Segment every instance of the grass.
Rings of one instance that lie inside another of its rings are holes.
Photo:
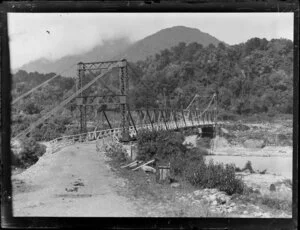
[[[242,195],[235,197],[242,201],[242,203],[251,203],[255,205],[262,206],[260,207],[264,206],[267,208],[274,210],[283,211],[289,213],[293,212],[292,211],[292,201],[291,196],[287,195],[281,195],[275,192],[273,193],[275,194],[266,194],[262,195],[258,193],[252,192],[247,192]]]
[[[223,214],[210,213],[208,203],[192,204],[191,200],[180,200],[179,197],[184,197],[194,191],[194,187],[185,180],[180,180],[180,188],[173,188],[168,184],[160,184],[156,182],[156,174],[147,174],[141,170],[133,171],[127,168],[121,168],[119,164],[123,163],[118,155],[108,154],[108,156],[112,159],[109,163],[117,175],[125,179],[128,183],[128,189],[123,190],[121,195],[125,195],[135,203],[138,210],[139,216],[169,217],[222,217]]]

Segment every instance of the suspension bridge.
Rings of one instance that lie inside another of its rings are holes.
[[[59,137],[49,142],[53,153],[62,147],[79,142],[88,142],[100,139],[104,139],[108,141],[125,142],[132,140],[137,134],[143,130],[177,130],[193,128],[198,128],[204,133],[214,134],[217,123],[217,99],[216,94],[205,97],[207,103],[200,109],[196,102],[200,97],[197,93],[185,109],[169,108],[151,108],[131,109],[130,104],[128,99],[130,74],[128,70],[130,69],[132,74],[136,73],[127,61],[125,59],[118,61],[92,62],[81,62],[77,64],[78,74],[76,81],[76,89],[74,93],[61,102],[51,110],[43,114],[43,116],[13,138],[18,138],[30,134],[36,127],[55,115],[64,107],[72,103],[77,109],[80,129],[78,134]],[[88,89],[100,83],[105,90],[106,94],[90,94]],[[35,90],[56,77],[55,76],[14,100],[12,104],[16,103]],[[112,72],[116,72],[117,69],[118,73],[116,86],[107,83],[112,76]],[[98,123],[106,123],[106,129],[103,124],[99,126]],[[99,118],[98,114],[102,114],[102,119]],[[91,114],[96,114],[96,116],[91,116]]]

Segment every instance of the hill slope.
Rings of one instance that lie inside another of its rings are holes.
[[[145,59],[149,56],[158,53],[162,50],[170,48],[177,45],[181,42],[189,43],[196,42],[204,46],[208,46],[210,43],[216,45],[221,42],[214,37],[197,29],[181,26],[177,26],[165,29],[164,29],[137,42],[129,47],[122,55],[122,57],[126,58],[130,61],[134,62]]]
[[[19,68],[28,72],[32,72],[36,71],[40,73],[48,73],[53,72],[60,73],[72,65],[75,65],[80,61],[96,61],[126,58],[130,61],[133,62],[146,59],[146,57],[158,53],[162,50],[171,48],[181,42],[189,43],[196,42],[204,46],[208,46],[210,43],[217,45],[220,41],[214,37],[197,29],[181,26],[174,27],[161,30],[156,33],[136,42],[131,45],[128,40],[123,38],[111,41],[107,41],[88,52],[80,55],[70,55],[54,61],[50,61],[44,58],[26,64]],[[74,66],[71,69],[64,72],[63,76],[76,76],[76,67]]]
[[[106,41],[101,45],[96,46],[91,50],[85,53],[78,55],[72,55],[66,56],[54,61],[50,61],[47,59],[43,58],[27,63],[18,69],[24,70],[28,72],[32,72],[36,71],[40,73],[49,73],[53,72],[58,73],[64,72],[62,76],[72,77],[76,76],[76,63],[81,61],[85,62],[92,61],[99,61],[113,59],[129,46],[129,42],[127,38],[115,39],[117,40]],[[68,68],[73,65],[74,66],[69,69]],[[64,70],[68,69],[67,71]]]

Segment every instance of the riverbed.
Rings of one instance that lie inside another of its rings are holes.
[[[212,160],[215,162],[227,164],[233,163],[236,167],[243,168],[247,162],[247,161],[251,161],[253,170],[258,170],[260,171],[267,170],[266,173],[269,173],[283,176],[289,179],[292,179],[292,171],[293,173],[292,167],[293,163],[292,161],[292,157],[276,157],[244,156],[212,155],[208,155],[210,156],[206,156],[206,161]]]
[[[283,176],[289,179],[292,179],[293,167],[293,151],[292,146],[267,146],[263,148],[246,148],[242,146],[230,145],[225,138],[216,137],[213,141],[213,147],[210,151],[211,155],[206,156],[206,160],[208,163],[211,159],[215,162],[227,164],[233,163],[238,167],[242,169],[248,161],[251,161],[253,169],[261,171],[267,170],[266,173],[278,175]],[[184,143],[191,143],[195,148],[197,145],[197,135],[187,136]]]

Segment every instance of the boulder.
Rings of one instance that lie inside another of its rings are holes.
[[[202,190],[197,190],[193,192],[195,196],[201,196],[203,194]]]
[[[271,190],[269,191],[273,191],[271,192],[276,191],[276,188],[274,184],[271,184],[269,189]]]
[[[262,140],[249,139],[247,140],[243,143],[244,147],[249,148],[263,148],[265,146],[265,142],[266,141]]]
[[[171,187],[174,188],[179,188],[180,186],[180,184],[176,182],[172,183],[171,182]]]
[[[211,205],[216,206],[218,203],[215,199],[211,204]]]
[[[229,131],[226,129],[221,127],[220,130],[221,133],[225,134],[229,134]]]
[[[216,197],[217,199],[216,195],[210,195],[209,198],[210,202],[212,202],[216,201]]]
[[[16,140],[12,140],[11,143],[11,149],[14,155],[19,155],[23,150],[23,145],[21,141],[17,139]]]

